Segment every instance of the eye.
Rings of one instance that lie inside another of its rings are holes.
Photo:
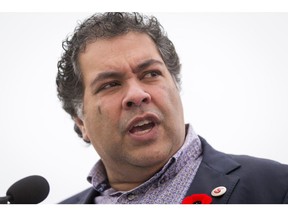
[[[106,90],[113,88],[114,88],[120,85],[120,83],[115,81],[110,81],[112,82],[105,83],[102,85],[101,86],[97,91],[97,93],[101,91]]]
[[[143,78],[152,78],[157,77],[161,75],[161,72],[159,71],[147,71],[149,72],[145,72]]]

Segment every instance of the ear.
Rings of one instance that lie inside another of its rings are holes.
[[[82,119],[78,117],[73,117],[73,119],[78,128],[81,130],[83,140],[86,142],[90,143],[90,139],[87,133],[86,128]]]

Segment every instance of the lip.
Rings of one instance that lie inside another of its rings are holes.
[[[145,120],[152,121],[155,125],[156,127],[159,123],[160,125],[160,120],[157,115],[150,113],[146,113],[146,114],[139,116],[134,117],[128,124],[126,131],[126,132],[130,133],[130,130],[136,125],[140,122]]]

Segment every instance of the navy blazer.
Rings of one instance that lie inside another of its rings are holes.
[[[203,150],[203,158],[196,175],[186,195],[202,193],[210,195],[212,190],[219,186],[223,186],[227,189],[226,193],[218,197],[213,197],[212,204],[279,204],[284,203],[288,204],[288,166],[271,160],[258,158],[242,155],[235,155],[227,154],[214,150],[201,136],[200,138]],[[82,192],[71,197],[61,202],[61,204],[91,204],[94,202],[94,198],[100,194],[91,187]]]

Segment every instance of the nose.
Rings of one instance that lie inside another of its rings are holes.
[[[122,103],[122,107],[125,109],[130,109],[133,107],[140,107],[141,105],[150,103],[151,99],[151,95],[144,90],[140,84],[133,82],[134,83],[130,83],[127,88],[128,88],[125,96],[123,99]]]

